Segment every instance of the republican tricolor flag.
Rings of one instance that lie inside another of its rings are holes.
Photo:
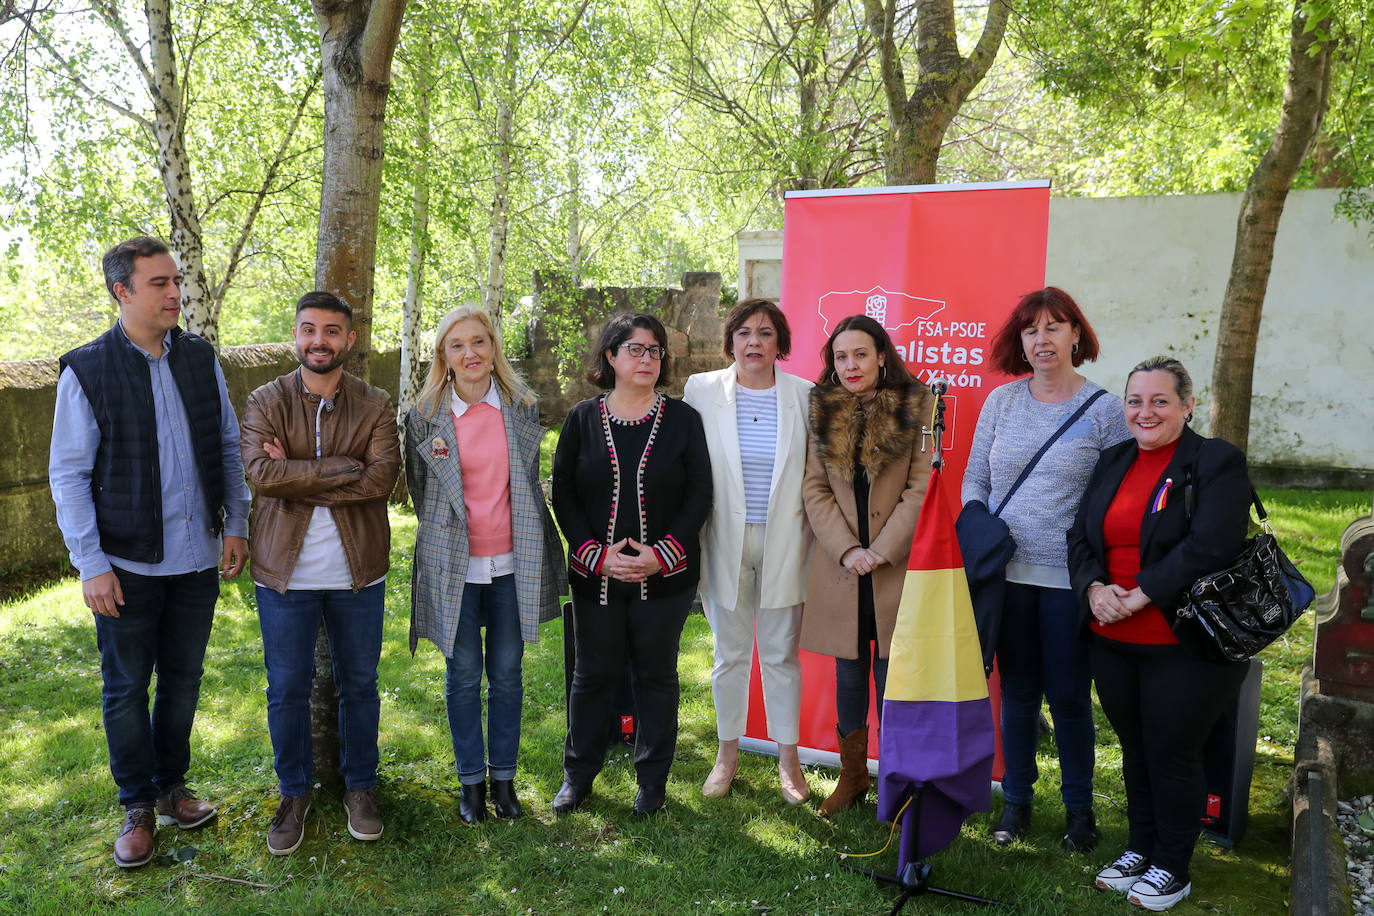
[[[898,873],[906,863],[927,857],[951,843],[969,813],[989,810],[995,744],[992,713],[972,607],[950,508],[942,490],[942,476],[938,468],[932,472],[918,520],[891,647],[883,713],[879,757],[878,820],[893,821],[910,798],[903,817]]]

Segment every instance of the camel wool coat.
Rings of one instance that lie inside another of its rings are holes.
[[[916,381],[909,389],[880,388],[860,413],[858,398],[841,388],[818,386],[811,390],[807,463],[803,483],[803,500],[816,543],[810,569],[801,638],[802,649],[834,657],[853,659],[858,657],[858,577],[848,573],[840,562],[845,553],[860,545],[853,482],[857,444],[869,477],[869,547],[889,562],[872,573],[880,656],[888,657],[913,537],[930,472],[929,456],[920,453],[921,425],[933,407],[932,395],[926,386]]]

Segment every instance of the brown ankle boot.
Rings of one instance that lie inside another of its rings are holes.
[[[855,804],[864,798],[871,783],[867,762],[868,729],[864,726],[846,735],[841,735],[838,730],[841,764],[840,777],[834,790],[820,806],[819,813],[823,816],[828,817]]]

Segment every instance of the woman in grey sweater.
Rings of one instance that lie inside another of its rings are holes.
[[[1047,700],[1053,717],[1061,771],[1061,793],[1067,813],[1062,845],[1069,851],[1090,851],[1099,840],[1092,809],[1094,746],[1088,637],[1068,575],[1066,534],[1100,452],[1130,437],[1119,396],[1108,394],[1098,398],[1048,450],[1002,512],[1018,547],[1006,571],[1007,583],[997,650],[1002,695],[1003,813],[992,834],[1002,847],[1025,835],[1029,825],[1033,789],[1038,773],[1035,757],[1042,700]],[[979,417],[962,486],[962,502],[981,501],[997,512],[1021,472],[1050,437],[1100,387],[1079,374],[1076,367],[1098,355],[1098,341],[1080,308],[1064,290],[1049,287],[1024,296],[992,340],[992,368],[1009,375],[1027,375],[991,391]]]

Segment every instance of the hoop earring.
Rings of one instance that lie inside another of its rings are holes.
[[[836,372],[832,370],[830,374],[833,381],[832,384],[839,386],[839,381],[838,376]]]
[[[880,380],[886,380],[886,368],[885,364],[880,367]]]
[[[1079,350],[1079,343],[1075,342],[1072,346],[1072,353],[1076,354]]]
[[[1193,419],[1193,413],[1189,412],[1185,417],[1185,424],[1190,424]]]

